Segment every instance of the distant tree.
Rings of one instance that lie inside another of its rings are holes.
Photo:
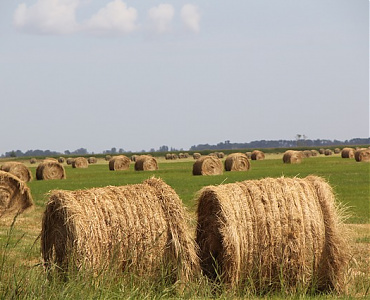
[[[10,152],[9,156],[12,157],[17,157],[16,152],[14,150]]]
[[[116,154],[117,152],[117,150],[114,146],[112,149],[111,147],[110,153],[112,154]]]
[[[70,155],[72,153],[68,150],[65,150],[64,153],[66,155]]]
[[[168,152],[169,148],[168,146],[164,145],[160,147],[159,148],[159,152]]]

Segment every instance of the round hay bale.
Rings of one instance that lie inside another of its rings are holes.
[[[65,158],[63,157],[59,157],[58,160],[59,163],[64,163],[65,162]]]
[[[44,161],[40,163],[36,169],[36,179],[39,180],[49,180],[62,179],[66,179],[66,174],[63,165],[53,160],[44,160]]]
[[[262,151],[258,150],[254,150],[251,154],[251,159],[254,160],[263,160],[265,159],[265,155]]]
[[[133,155],[130,157],[131,161],[135,162],[138,156],[139,155]]]
[[[301,151],[289,150],[287,150],[283,155],[283,163],[292,164],[297,164],[301,163],[303,155]]]
[[[59,269],[65,271],[70,267],[77,270],[88,269],[100,274],[105,271],[129,274],[135,273],[152,278],[162,276],[165,270],[172,280],[188,281],[200,271],[195,245],[190,229],[190,219],[180,199],[174,190],[160,179],[152,178],[140,184],[121,186],[112,186],[82,190],[70,191],[56,190],[52,191],[43,216],[41,238],[41,246],[42,256],[46,266],[50,268],[54,265]]]
[[[196,234],[202,270],[211,279],[220,279],[224,283],[233,287],[247,285],[263,293],[274,289],[295,292],[310,288],[322,291],[342,290],[344,283],[344,274],[350,257],[344,227],[331,188],[322,178],[311,176],[303,179],[295,178],[268,178],[202,188],[199,194],[197,212],[198,220]]]
[[[89,164],[96,164],[97,162],[97,158],[95,157],[90,157],[87,159]]]
[[[36,164],[37,162],[36,158],[31,158],[30,160],[30,164]]]
[[[216,156],[206,155],[208,156],[202,156],[194,162],[193,167],[193,175],[219,175],[223,174],[223,165],[221,160]]]
[[[193,155],[193,159],[197,160],[198,159],[202,156],[201,155],[200,153],[193,153],[192,157]]]
[[[7,162],[2,165],[0,169],[0,170],[11,173],[12,174],[16,176],[21,180],[25,182],[28,182],[32,180],[32,176],[31,172],[27,166],[20,162],[16,162],[12,161],[14,162]]]
[[[344,158],[354,158],[354,156],[355,150],[352,148],[351,148],[345,147],[347,148],[343,148],[341,152],[341,157]]]
[[[339,154],[341,151],[341,149],[339,148],[335,148],[334,150],[334,154]]]
[[[110,155],[106,155],[105,158],[106,161],[108,161],[113,157]]]
[[[333,151],[330,149],[325,149],[325,153],[324,151],[325,156],[329,156],[333,154]]]
[[[21,213],[28,208],[33,207],[33,200],[30,191],[25,182],[21,180],[16,176],[8,172],[0,171],[0,216],[2,216],[14,213]]]
[[[221,159],[225,157],[225,154],[222,152],[216,152],[217,157]]]
[[[370,162],[370,149],[366,148],[362,148],[355,151],[354,156],[356,161],[359,162]]]
[[[166,161],[167,160],[171,160],[172,158],[172,154],[170,153],[166,153],[165,156]]]
[[[249,151],[245,153],[247,155],[248,159],[251,159],[251,156],[252,152],[249,152]]]
[[[189,158],[189,153],[184,153],[184,158]]]
[[[184,153],[179,153],[178,155],[179,159],[184,159],[185,157]]]
[[[58,159],[50,157],[45,157],[44,161],[45,160],[54,161],[54,162],[58,162]]]
[[[128,170],[130,166],[131,161],[127,156],[123,155],[118,155],[120,156],[115,156],[110,159],[109,162],[109,170],[113,171],[120,170]]]
[[[246,171],[250,169],[250,162],[248,158],[245,154],[241,153],[233,153],[229,155],[228,155],[225,161],[225,170],[228,171]]]
[[[75,168],[88,168],[89,164],[87,159],[84,157],[78,157],[74,159],[72,163],[72,167]]]
[[[305,151],[301,152],[303,157],[306,158],[312,157],[312,151],[310,150],[303,150]]]
[[[321,154],[325,154],[325,149],[321,148],[319,150],[320,155]]]
[[[68,166],[69,165],[72,165],[74,160],[74,158],[67,158],[66,162]]]
[[[319,153],[318,151],[313,149],[312,151],[311,149],[312,156],[316,157],[317,155],[318,157]]]
[[[153,157],[149,155],[141,155],[136,158],[135,165],[134,164],[135,171],[151,171],[158,170],[158,165],[157,160]]]

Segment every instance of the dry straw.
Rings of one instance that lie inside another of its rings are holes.
[[[141,155],[137,157],[136,158],[134,167],[136,171],[153,171],[158,169],[158,165],[157,160],[153,157],[149,155]]]
[[[221,281],[232,287],[248,286],[259,291],[264,291],[284,288],[287,292],[297,292],[312,288],[322,291],[335,290],[341,292],[344,285],[344,274],[349,258],[348,246],[344,229],[331,187],[324,179],[312,175],[303,179],[295,178],[285,178],[253,180],[216,186],[207,186],[200,191],[197,210],[198,220],[196,239],[199,246],[199,255],[203,272],[211,278],[216,279],[219,273]]]
[[[292,164],[297,164],[301,163],[303,155],[301,151],[289,150],[288,150],[284,152],[283,157],[283,163]]]
[[[225,170],[228,171],[246,171],[250,169],[250,162],[248,158],[245,154],[241,153],[232,153],[226,157],[225,164]]]
[[[74,159],[72,163],[72,167],[75,168],[88,168],[89,164],[87,159],[83,157],[78,157]]]
[[[13,213],[20,213],[24,211],[24,210],[33,206],[33,200],[30,191],[25,182],[21,180],[16,176],[8,172],[0,171],[0,216],[7,215]]]
[[[192,157],[193,155],[193,159],[197,160],[198,159],[202,156],[201,155],[200,153],[193,153]]]
[[[90,157],[87,159],[89,164],[96,164],[97,162],[97,158],[95,157]]]
[[[16,176],[20,179],[25,182],[28,182],[32,180],[32,176],[31,172],[27,166],[20,162],[6,162],[1,166],[0,170],[11,173],[12,174]]]
[[[41,248],[44,261],[49,267],[55,264],[62,270],[67,270],[69,267],[92,270],[97,273],[108,270],[120,273],[126,271],[148,277],[161,275],[164,269],[173,280],[189,281],[199,270],[199,263],[195,243],[191,236],[189,225],[189,217],[181,201],[175,191],[160,179],[152,178],[140,184],[129,185],[116,187],[112,186],[84,190],[70,191],[56,190],[52,191],[43,216],[41,238]]]
[[[37,162],[36,158],[31,158],[30,160],[30,164],[36,164]]]
[[[251,159],[254,160],[263,160],[265,159],[265,155],[262,151],[258,150],[254,150],[251,154]]]
[[[354,156],[355,150],[352,148],[343,148],[341,152],[341,157],[344,158],[354,158]]]
[[[39,180],[47,180],[62,179],[66,179],[66,175],[65,170],[62,164],[58,163],[57,161],[51,160],[44,160],[44,161],[40,163],[36,169],[36,179]]]
[[[324,154],[327,156],[329,156],[333,154],[333,151],[330,149],[325,149]]]
[[[109,162],[109,170],[113,171],[120,170],[128,170],[130,166],[131,161],[127,156],[123,155],[118,155],[120,156],[115,156],[110,159]]]
[[[67,158],[66,162],[68,166],[69,165],[73,165],[72,164],[74,160],[74,158]]]
[[[356,150],[354,154],[355,160],[358,162],[370,162],[370,149],[366,148],[363,148]]]
[[[59,163],[64,163],[65,162],[65,158],[63,157],[59,157],[58,160]]]
[[[223,165],[221,160],[216,156],[206,155],[208,156],[202,156],[194,162],[193,167],[193,175],[219,175],[223,174]]]

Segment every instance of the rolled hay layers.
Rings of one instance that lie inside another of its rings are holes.
[[[128,170],[130,166],[131,161],[127,156],[123,155],[118,155],[120,156],[115,156],[110,159],[109,162],[109,170],[113,171],[120,170]]]
[[[149,155],[141,155],[136,158],[136,159],[134,167],[136,171],[153,171],[158,169],[158,165],[157,160],[153,157]]]
[[[245,154],[241,153],[232,153],[226,157],[225,163],[224,163],[226,172],[227,171],[246,171],[250,169],[250,162],[248,158]]]
[[[0,171],[0,216],[7,215],[13,213],[20,213],[29,208],[33,206],[33,200],[30,191],[25,182],[20,179],[16,176],[8,172]]]
[[[75,158],[72,162],[72,168],[88,168],[89,164],[87,159],[83,157],[79,157]]]
[[[49,180],[66,179],[66,175],[65,170],[62,164],[58,163],[57,161],[51,160],[44,160],[37,166],[36,171],[36,179],[39,180]]]
[[[208,156],[202,156],[194,162],[193,167],[193,175],[219,175],[223,174],[223,165],[221,159],[220,159],[216,156],[206,155]]]
[[[265,159],[265,155],[262,151],[258,150],[254,150],[251,154],[251,159],[254,160],[261,160]]]
[[[81,269],[90,269],[98,273],[105,270],[116,271],[120,274],[124,271],[135,272],[144,276],[161,276],[164,269],[168,270],[173,279],[186,282],[199,271],[199,263],[196,252],[195,243],[191,236],[189,225],[190,219],[181,201],[175,191],[160,179],[152,178],[138,184],[116,187],[112,186],[84,190],[70,191],[56,190],[51,192],[42,221],[41,244],[42,256],[47,266],[57,265],[61,270],[66,270],[70,267]]]
[[[354,154],[355,160],[358,162],[370,162],[370,149],[366,148],[363,148],[356,150]]]
[[[343,148],[341,152],[341,157],[344,158],[354,158],[354,156],[355,150],[352,148]]]
[[[32,174],[28,167],[22,163],[20,162],[16,162],[12,161],[14,162],[7,162],[2,165],[0,169],[0,170],[11,173],[12,174],[16,176],[21,180],[25,182],[28,182],[32,180]]]
[[[335,290],[341,292],[344,285],[344,275],[349,259],[349,250],[344,229],[331,187],[322,178],[310,176],[303,179],[295,178],[270,178],[206,187],[200,191],[197,210],[198,222],[196,233],[196,240],[198,244],[202,270],[210,278],[217,279],[219,274],[221,281],[233,287],[248,286],[259,291],[265,291],[283,288],[287,291],[300,291],[311,288],[323,291]]]
[[[301,163],[303,155],[301,151],[289,150],[288,150],[284,152],[283,157],[283,163],[290,164],[297,164]]]

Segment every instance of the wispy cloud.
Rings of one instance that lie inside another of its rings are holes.
[[[181,9],[180,16],[181,14],[181,18],[185,25],[188,29],[195,32],[199,32],[200,28],[200,14],[197,6],[190,4],[185,4]]]
[[[150,9],[148,14],[154,26],[154,30],[159,33],[162,33],[170,31],[170,24],[174,16],[175,12],[175,11],[172,5],[168,4],[161,4],[156,7],[154,7]]]

